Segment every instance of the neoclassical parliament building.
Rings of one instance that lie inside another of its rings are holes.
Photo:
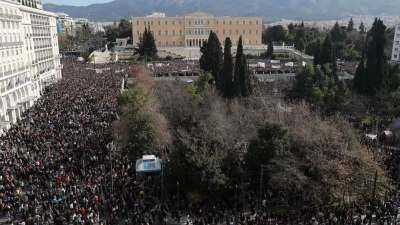
[[[244,47],[254,47],[262,45],[262,17],[231,17],[227,16],[221,17],[215,17],[211,14],[199,11],[197,11],[183,16],[171,17],[165,17],[165,13],[154,13],[145,17],[132,17],[132,23],[133,41],[134,45],[139,42],[139,38],[149,24],[152,33],[153,33],[156,40],[156,44],[158,48],[178,47],[183,48],[195,48],[199,49],[204,41],[208,39],[210,31],[212,31],[216,33],[222,45],[226,37],[230,37],[233,46],[237,45],[240,36],[242,36]]]

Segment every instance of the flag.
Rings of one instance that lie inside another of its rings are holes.
[[[20,80],[19,77],[18,78],[15,84],[18,85]]]
[[[28,78],[26,77],[25,76],[25,81],[23,82],[27,82]]]
[[[11,84],[11,79],[8,84],[9,87]]]
[[[131,70],[132,74],[134,74],[138,72],[139,72],[139,70],[133,69]]]

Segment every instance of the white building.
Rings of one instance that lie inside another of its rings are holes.
[[[0,3],[0,133],[9,128],[11,123],[15,123],[22,113],[34,104],[34,101],[41,96],[46,86],[56,81],[61,78],[61,69],[56,26],[56,15],[42,10],[42,5],[41,0],[25,0],[23,6],[18,0],[1,0]]]
[[[391,60],[397,62],[399,62],[400,60],[400,28],[400,24],[399,24],[395,26],[394,38],[393,42],[392,53]]]

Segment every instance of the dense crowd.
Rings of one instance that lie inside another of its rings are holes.
[[[0,176],[0,208],[8,223],[23,224],[124,224],[141,223],[149,219],[149,212],[154,206],[149,207],[148,202],[152,202],[150,198],[144,201],[146,182],[136,179],[131,162],[119,154],[110,154],[117,150],[113,144],[111,122],[117,118],[116,111],[116,97],[121,88],[122,74],[113,73],[116,69],[120,69],[121,65],[108,64],[101,67],[112,68],[99,74],[92,70],[86,69],[87,65],[64,61],[63,78],[55,84],[47,87],[43,94],[28,111],[24,112],[21,118],[1,138],[0,145],[1,149]]]

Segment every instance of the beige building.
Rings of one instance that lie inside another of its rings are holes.
[[[222,45],[226,37],[230,37],[233,45],[235,46],[238,42],[240,36],[242,36],[244,47],[254,47],[262,45],[262,17],[231,17],[227,16],[223,17],[215,17],[211,14],[199,11],[193,13],[185,15],[181,17],[165,17],[165,14],[161,13],[155,13],[146,17],[132,17],[132,23],[133,41],[134,45],[139,42],[140,36],[144,31],[146,26],[150,25],[150,28],[153,33],[156,40],[156,44],[159,49],[171,47],[190,48],[198,48],[202,46],[203,41],[207,40],[209,35],[210,31],[214,31],[217,35]]]

